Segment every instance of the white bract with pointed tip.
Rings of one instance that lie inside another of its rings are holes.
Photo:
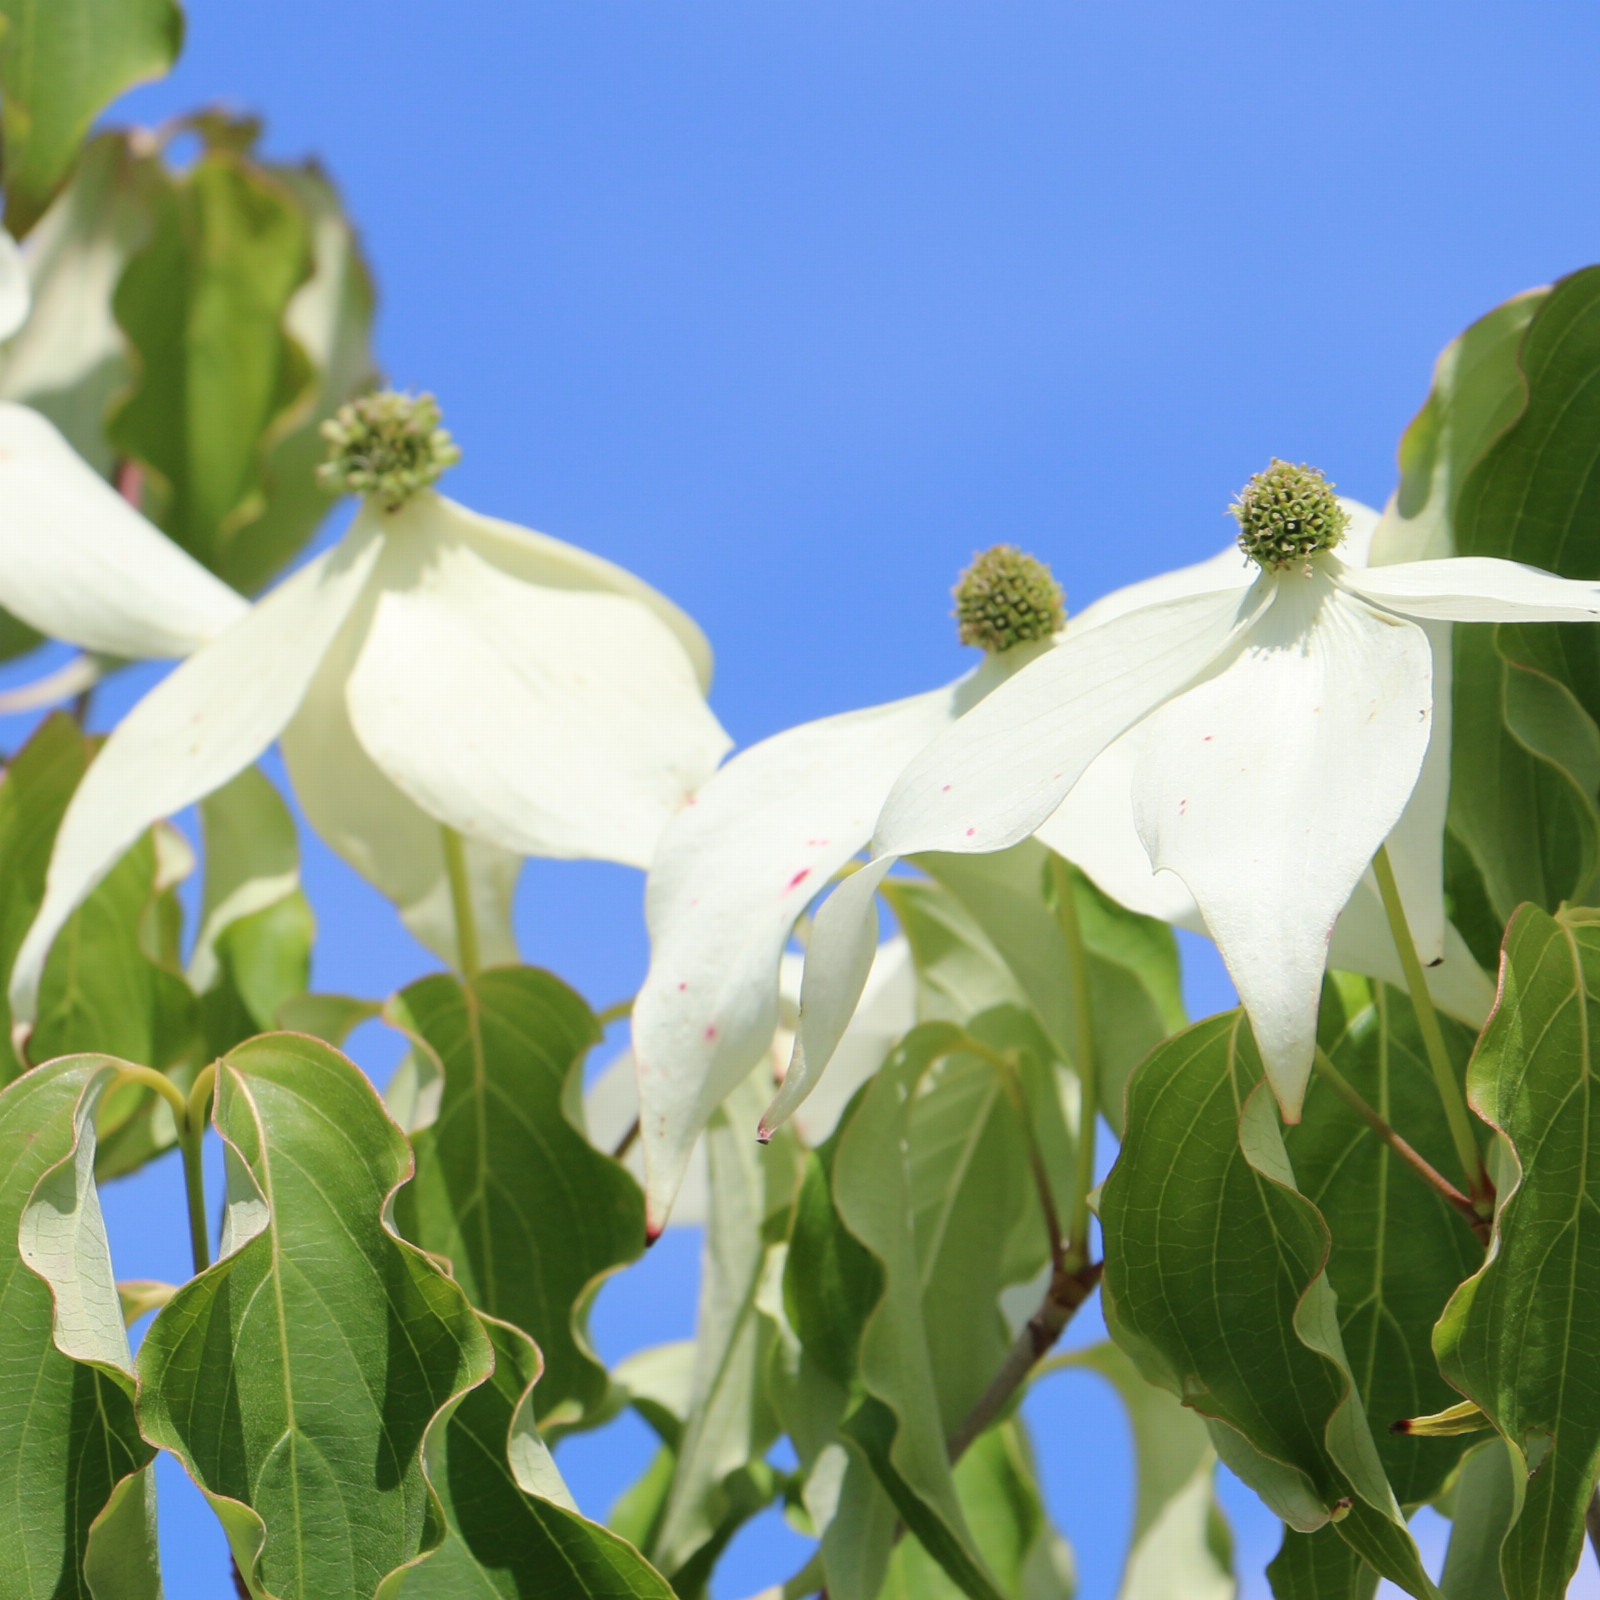
[[[1361,535],[1274,569],[1247,569],[1235,554],[1122,594],[1070,625],[1062,642],[1003,685],[918,754],[897,780],[876,823],[869,864],[844,882],[819,911],[812,934],[795,1059],[766,1122],[775,1126],[799,1104],[829,1060],[861,988],[874,940],[873,890],[895,858],[923,851],[985,852],[1004,848],[1046,827],[1104,751],[1122,743],[1136,836],[1155,874],[1174,873],[1195,902],[1245,1005],[1284,1116],[1296,1119],[1313,1059],[1319,991],[1333,931],[1380,845],[1393,838],[1396,875],[1423,961],[1447,954],[1440,854],[1448,779],[1448,731],[1433,743],[1437,678],[1448,672],[1448,622],[1600,620],[1600,586],[1496,559],[1445,559],[1371,568],[1361,564],[1376,516],[1346,505]]]
[[[415,934],[449,960],[456,954],[440,823],[466,840],[486,962],[515,959],[507,914],[520,856],[594,857],[647,866],[663,826],[715,766],[730,742],[704,701],[711,657],[697,626],[671,603],[625,570],[561,542],[475,513],[426,489],[392,512],[367,504],[339,544],[299,570],[148,694],[113,733],[72,800],[56,840],[43,905],[21,948],[10,984],[14,1014],[24,1026],[33,1015],[44,958],[64,921],[145,827],[218,789],[279,739],[307,819],[337,851],[397,904]]]
[[[639,1083],[648,1226],[653,1235],[663,1228],[696,1141],[712,1114],[769,1049],[779,1019],[781,962],[797,922],[821,889],[867,845],[878,812],[900,772],[925,744],[1050,645],[1037,641],[990,654],[973,673],[930,693],[822,719],[784,731],[742,752],[714,775],[664,832],[647,884],[646,913],[651,939],[651,967],[633,1008],[633,1047]],[[864,922],[863,985],[876,953],[876,924]]]

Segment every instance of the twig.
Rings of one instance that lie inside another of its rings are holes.
[[[621,1160],[638,1138],[640,1131],[640,1118],[636,1116],[625,1131],[612,1152],[613,1159]]]
[[[1322,1048],[1318,1045],[1314,1059],[1316,1070],[1347,1105],[1357,1113],[1409,1168],[1418,1177],[1464,1216],[1481,1242],[1487,1246],[1490,1235],[1490,1224],[1470,1199],[1446,1179],[1368,1103],[1338,1069]]]
[[[1041,1306],[1015,1340],[1000,1370],[950,1440],[947,1450],[952,1464],[959,1460],[969,1446],[993,1423],[1039,1361],[1052,1348],[1072,1318],[1098,1284],[1104,1264],[1097,1263],[1072,1271],[1056,1269]]]

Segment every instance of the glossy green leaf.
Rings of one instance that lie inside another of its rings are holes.
[[[1185,1021],[1175,938],[1170,927],[1117,906],[1073,867],[1071,874],[1089,965],[1094,1034],[1099,1064],[1102,1113],[1119,1136],[1123,1125],[1124,1085],[1134,1065]],[[1069,1062],[1076,1028],[1066,946],[1054,911],[1046,898],[1050,853],[1033,839],[988,856],[929,854],[917,857],[917,864],[958,897],[1012,973],[1061,1059]]]
[[[147,1467],[154,1453],[140,1437],[134,1415],[132,1365],[93,1177],[96,1105],[121,1064],[97,1055],[54,1060],[10,1084],[0,1096],[0,1356],[0,1493],[7,1508],[5,1535],[0,1541],[0,1592],[19,1600],[154,1600],[161,1594],[153,1526],[154,1484]]]
[[[125,341],[112,313],[112,294],[128,259],[149,233],[153,194],[166,185],[158,158],[121,131],[100,134],[87,144],[71,178],[31,234],[26,260],[33,297],[29,318],[0,354],[0,399],[28,404],[50,418],[82,457],[104,475],[111,476],[116,461],[105,431],[106,415],[116,394],[132,379]]]
[[[402,1600],[460,1600],[466,1596],[517,1600],[674,1600],[673,1590],[629,1543],[579,1514],[532,1421],[531,1393],[540,1373],[539,1353],[526,1336],[509,1325],[482,1319],[496,1356],[494,1373],[439,1416],[430,1427],[425,1453],[428,1475],[443,1504],[449,1530],[442,1547],[404,1575],[393,1591]]]
[[[1468,1082],[1471,1104],[1508,1143],[1514,1168],[1503,1174],[1490,1258],[1453,1298],[1439,1324],[1434,1344],[1445,1376],[1493,1420],[1529,1475],[1522,1512],[1506,1539],[1500,1562],[1509,1600],[1561,1596],[1579,1560],[1585,1515],[1600,1460],[1600,1397],[1592,1378],[1600,1363],[1600,1118],[1593,1113],[1599,1084],[1591,1032],[1600,1021],[1600,914],[1579,910],[1552,917],[1525,905],[1507,934],[1500,1000],[1471,1065]]]
[[[117,450],[147,469],[145,509],[176,542],[225,579],[244,589],[257,586],[266,578],[247,531],[265,507],[264,454],[310,404],[316,380],[308,355],[285,329],[290,302],[312,271],[312,223],[288,186],[237,153],[213,147],[156,199],[151,237],[130,261],[115,291],[114,312],[137,357],[138,384],[112,415],[108,432]]]
[[[153,1321],[139,1352],[140,1419],[146,1437],[177,1455],[219,1514],[239,1565],[259,1595],[296,1600],[370,1600],[390,1575],[440,1543],[445,1527],[422,1467],[423,1438],[438,1412],[492,1370],[491,1345],[458,1286],[420,1251],[400,1240],[384,1220],[392,1197],[410,1169],[407,1144],[360,1070],[330,1047],[297,1035],[278,1034],[246,1042],[220,1062],[213,1120],[227,1152],[227,1207],[219,1262],[181,1289]]]
[[[1266,1569],[1275,1600],[1373,1600],[1380,1576],[1331,1525],[1306,1534],[1286,1525],[1279,1551]]]
[[[1114,1386],[1127,1413],[1133,1434],[1137,1484],[1133,1526],[1119,1589],[1120,1600],[1231,1600],[1236,1588],[1231,1569],[1231,1543],[1214,1490],[1216,1457],[1203,1421],[1165,1390],[1147,1382],[1126,1354],[1112,1343],[1102,1343],[1054,1359],[1049,1366],[1092,1370]]]
[[[1447,1600],[1505,1600],[1505,1588],[1500,1575],[1500,1553],[1505,1536],[1521,1508],[1521,1488],[1509,1449],[1499,1438],[1478,1446],[1464,1461],[1451,1498],[1452,1531],[1439,1587]]]
[[[444,974],[408,986],[386,1012],[416,1043],[419,1060],[436,1073],[437,1118],[412,1132],[418,1173],[397,1198],[396,1218],[407,1238],[451,1262],[456,1279],[478,1309],[521,1328],[539,1344],[547,1369],[535,1395],[541,1423],[574,1421],[603,1402],[607,1376],[584,1342],[581,1317],[601,1278],[640,1255],[644,1247],[643,1201],[638,1185],[620,1164],[593,1148],[563,1110],[563,1094],[601,1031],[585,1002],[552,975],[524,967],[487,970],[469,984]]]
[[[767,1097],[761,1082],[748,1078],[716,1112],[706,1131],[710,1199],[691,1385],[671,1491],[648,1550],[655,1563],[682,1587],[684,1569],[713,1542],[730,1537],[734,1527],[763,1504],[769,1477],[762,1459],[776,1439],[779,1426],[764,1391],[763,1375],[772,1355],[770,1323],[756,1311],[757,1291],[780,1246],[769,1242],[763,1224],[770,1215],[787,1213],[799,1175],[799,1153],[792,1137],[777,1137],[765,1148],[749,1138],[749,1128],[758,1122]]]
[[[253,766],[200,802],[205,868],[199,932],[188,965],[189,981],[200,996],[209,1055],[221,1054],[249,1036],[277,1027],[281,1008],[308,988],[315,921],[300,886],[298,837],[289,807],[264,773]]]
[[[0,0],[0,128],[4,142],[4,180],[7,228],[18,237],[28,231],[71,168],[81,141],[99,112],[129,86],[167,73],[182,43],[183,16],[174,0]]]
[[[977,1439],[954,1470],[959,1498],[981,1555],[1007,1595],[1017,1600],[1073,1600],[1075,1577],[1070,1551],[1051,1525],[1043,1502],[1026,1432],[1015,1417]],[[895,1548],[881,1600],[957,1600],[962,1593],[917,1541],[905,1538]]]
[[[1150,1381],[1161,1384],[1208,1420],[1216,1452],[1289,1524],[1306,1533],[1330,1523],[1369,1563],[1413,1594],[1428,1595],[1430,1586],[1382,1469],[1341,1342],[1335,1300],[1326,1276],[1329,1233],[1318,1210],[1296,1191],[1272,1100],[1242,1011],[1198,1023],[1157,1050],[1129,1083],[1127,1137],[1100,1200],[1107,1258],[1103,1294],[1108,1328]]]
[[[1337,1298],[1341,1339],[1388,1478],[1402,1506],[1414,1506],[1437,1496],[1472,1439],[1421,1439],[1392,1434],[1389,1423],[1441,1410],[1459,1398],[1439,1374],[1432,1353],[1432,1329],[1454,1289],[1483,1262],[1483,1250],[1464,1219],[1409,1170],[1321,1078],[1313,1076],[1300,1125],[1285,1129],[1284,1140],[1299,1188],[1320,1210],[1333,1236],[1326,1277]],[[1402,991],[1342,974],[1326,983],[1319,1022],[1321,1042],[1346,1078],[1436,1169],[1461,1181],[1452,1143],[1412,1007]],[[1456,1065],[1463,1075],[1474,1037],[1459,1024],[1444,1016],[1439,1020]]]

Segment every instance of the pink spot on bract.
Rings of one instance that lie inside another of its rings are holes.
[[[1203,737],[1203,742],[1212,742],[1215,736],[1211,735],[1207,735]]]
[[[943,786],[942,792],[947,793],[951,791],[953,785],[947,784]]]
[[[976,831],[975,827],[969,827],[966,831],[966,836],[971,837],[975,836]]]
[[[713,1024],[708,1024],[704,1031],[704,1037],[707,1042],[714,1042],[718,1037],[718,1028]]]
[[[677,986],[679,992],[685,992],[688,986],[686,981],[680,981]]]
[[[802,868],[792,877],[785,892],[791,891],[800,885],[810,874],[811,868]]]
[[[831,842],[827,839],[812,838],[807,841],[807,846],[811,848],[822,848],[827,846]]]

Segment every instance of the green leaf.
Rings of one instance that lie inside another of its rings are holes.
[[[464,1596],[503,1596],[508,1600],[675,1600],[671,1587],[628,1542],[580,1515],[532,1421],[531,1393],[541,1371],[538,1351],[521,1331],[490,1319],[481,1319],[495,1353],[494,1374],[445,1411],[430,1426],[425,1453],[428,1475],[441,1500],[450,1529],[441,1548],[404,1575],[394,1592],[403,1600],[458,1600]]]
[[[357,1026],[382,1015],[383,1003],[344,995],[328,993],[303,993],[290,996],[279,1005],[274,1021],[277,1027],[290,1031],[305,1033],[340,1048]],[[409,1120],[395,1112],[392,1098],[386,1095],[386,1101],[402,1127],[409,1127]]]
[[[200,802],[205,851],[205,869],[200,926],[188,968],[189,980],[201,999],[209,1055],[221,1054],[249,1036],[275,1028],[282,1007],[307,990],[315,921],[300,887],[298,837],[289,808],[265,774],[253,766]]]
[[[763,1375],[772,1356],[772,1325],[757,1312],[756,1299],[764,1275],[782,1265],[781,1245],[768,1244],[763,1224],[770,1215],[787,1213],[799,1174],[798,1149],[792,1137],[780,1137],[764,1148],[748,1137],[768,1098],[761,1083],[752,1077],[734,1091],[714,1115],[706,1131],[710,1202],[690,1393],[671,1491],[647,1551],[680,1588],[692,1559],[715,1542],[725,1542],[737,1526],[765,1503],[763,1458],[778,1436],[778,1423],[764,1390]]]
[[[1521,1490],[1508,1447],[1497,1438],[1476,1448],[1464,1461],[1454,1488],[1451,1511],[1453,1526],[1439,1587],[1447,1600],[1505,1600],[1505,1589],[1500,1576],[1500,1551],[1506,1534],[1521,1510]]]
[[[1215,1450],[1286,1522],[1306,1533],[1330,1523],[1369,1563],[1416,1596],[1432,1592],[1381,1466],[1340,1339],[1336,1303],[1325,1273],[1330,1238],[1320,1213],[1296,1190],[1272,1101],[1242,1011],[1198,1023],[1155,1051],[1129,1083],[1127,1137],[1101,1197],[1106,1259],[1103,1295],[1108,1328],[1150,1381],[1161,1384],[1208,1420]]]
[[[1096,1372],[1115,1387],[1132,1427],[1137,1478],[1137,1493],[1129,1549],[1118,1590],[1123,1600],[1232,1600],[1236,1589],[1231,1567],[1231,1544],[1214,1489],[1216,1456],[1203,1422],[1165,1390],[1146,1381],[1126,1354],[1112,1343],[1103,1343],[1058,1357],[1035,1375],[1035,1383],[1049,1369],[1082,1368]]]
[[[220,1516],[239,1565],[259,1595],[294,1600],[369,1600],[388,1576],[441,1542],[444,1524],[422,1468],[423,1437],[437,1412],[491,1372],[491,1345],[458,1286],[386,1225],[386,1209],[410,1166],[407,1145],[359,1069],[328,1046],[281,1033],[247,1042],[220,1062],[213,1119],[227,1154],[228,1196],[220,1260],[188,1284],[156,1316],[139,1351],[140,1419],[146,1438],[176,1454]]]
[[[1094,1037],[1099,1060],[1101,1112],[1119,1136],[1123,1126],[1124,1087],[1129,1073],[1155,1046],[1185,1023],[1177,951],[1173,931],[1164,924],[1128,911],[1102,894],[1080,871],[1070,869],[1089,963]],[[978,856],[931,854],[916,857],[915,862],[959,899],[1013,975],[1052,1042],[1058,1059],[1069,1061],[1076,1030],[1066,944],[1045,891],[1051,853],[1033,839],[1004,851]]]
[[[1319,1208],[1333,1236],[1326,1277],[1337,1298],[1341,1338],[1387,1477],[1403,1507],[1434,1499],[1472,1441],[1411,1438],[1389,1432],[1390,1422],[1438,1412],[1459,1398],[1439,1374],[1432,1353],[1433,1327],[1457,1285],[1482,1263],[1483,1251],[1464,1218],[1410,1171],[1324,1081],[1314,1074],[1300,1124],[1285,1130],[1284,1141],[1301,1192]],[[1456,1172],[1454,1148],[1410,1001],[1401,991],[1340,973],[1325,985],[1319,1024],[1322,1045],[1350,1083],[1441,1173]],[[1462,1075],[1474,1041],[1470,1031],[1446,1016],[1439,1020],[1457,1069]]]
[[[1373,1600],[1380,1576],[1331,1525],[1306,1534],[1286,1525],[1279,1551],[1266,1569],[1275,1600]]]
[[[977,1439],[954,1470],[957,1491],[980,1552],[1006,1594],[1018,1600],[1072,1600],[1076,1583],[1070,1551],[1051,1525],[1044,1506],[1027,1437],[1019,1418],[1014,1418]],[[881,1600],[955,1600],[962,1594],[917,1541],[906,1539],[897,1544]]]
[[[21,943],[42,901],[47,867],[59,822],[90,760],[91,746],[69,715],[58,712],[47,717],[11,761],[0,786],[0,965],[8,974]],[[10,1003],[0,985],[0,1076],[8,1083],[25,1069],[12,1048]]]
[[[1512,1170],[1503,1174],[1490,1257],[1450,1302],[1437,1328],[1435,1346],[1444,1376],[1488,1415],[1515,1451],[1527,1479],[1525,1504],[1501,1551],[1502,1573],[1510,1600],[1562,1595],[1581,1553],[1585,1514],[1600,1459],[1600,1397],[1591,1380],[1600,1359],[1600,1233],[1594,1213],[1600,1194],[1600,1120],[1593,1113],[1597,1085],[1591,1031],[1600,1019],[1600,915],[1583,909],[1551,916],[1525,905],[1508,930],[1499,1003],[1481,1039],[1467,1079],[1471,1104],[1508,1144]]]
[[[111,296],[127,260],[148,234],[153,195],[166,184],[157,156],[137,147],[129,134],[112,131],[97,136],[86,145],[72,177],[32,232],[26,259],[33,297],[29,318],[0,355],[0,398],[29,405],[53,420],[78,453],[106,477],[113,473],[116,458],[104,431],[112,399],[132,380],[125,340],[112,315]]]
[[[923,1310],[923,1277],[912,1227],[914,1190],[905,1149],[913,1100],[923,1076],[955,1043],[959,1034],[945,1024],[927,1024],[913,1031],[870,1083],[841,1130],[831,1175],[834,1203],[842,1224],[878,1259],[884,1288],[861,1333],[857,1377],[865,1397],[843,1424],[844,1434],[864,1456],[906,1525],[971,1600],[998,1600],[999,1589],[978,1554],[962,1513],[950,1470]],[[831,1584],[839,1561],[831,1524],[822,1541]]]
[[[112,415],[108,430],[115,449],[148,469],[146,509],[174,540],[227,581],[252,589],[271,575],[247,534],[265,507],[264,462],[268,447],[300,421],[300,411],[311,405],[316,379],[309,357],[285,328],[289,303],[312,270],[312,222],[289,187],[235,151],[214,146],[156,199],[151,237],[130,261],[115,291],[114,311],[136,354],[138,384]]]
[[[314,164],[299,166],[270,164],[264,169],[289,190],[310,222],[313,272],[287,303],[285,329],[312,363],[316,381],[296,409],[271,431],[262,471],[265,500],[257,515],[234,535],[229,581],[249,593],[283,569],[329,514],[330,500],[314,474],[327,449],[319,426],[343,404],[379,381],[370,343],[376,293],[355,232],[328,177]]]
[[[47,1063],[9,1085],[0,1096],[0,1320],[6,1331],[0,1350],[0,1493],[7,1508],[6,1535],[0,1542],[0,1593],[50,1600],[154,1600],[161,1594],[153,1529],[154,1485],[147,1466],[154,1454],[140,1437],[134,1415],[132,1365],[93,1177],[96,1106],[120,1064],[99,1056],[78,1056]]]
[[[0,0],[0,129],[3,133],[6,225],[15,236],[23,236],[39,216],[77,158],[79,143],[100,111],[129,86],[167,73],[181,46],[184,20],[175,0]]]
[[[529,1333],[543,1352],[547,1370],[535,1396],[541,1423],[571,1422],[602,1404],[607,1376],[584,1342],[581,1323],[589,1298],[606,1275],[639,1256],[644,1246],[643,1198],[637,1184],[621,1165],[593,1148],[563,1112],[563,1090],[601,1032],[587,1005],[555,977],[526,967],[490,969],[469,984],[447,975],[424,978],[391,1001],[386,1017],[412,1037],[419,1058],[438,1073],[436,1121],[413,1132],[417,1176],[397,1197],[396,1216],[403,1233],[426,1250],[451,1261],[456,1279],[476,1307]]]

